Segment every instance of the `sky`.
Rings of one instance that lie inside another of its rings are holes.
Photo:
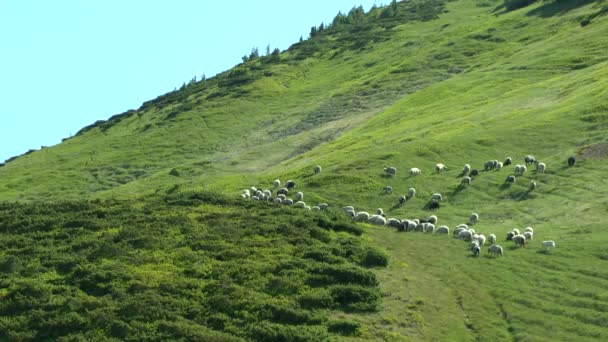
[[[208,78],[241,62],[241,56],[248,54],[255,45],[263,53],[267,45],[284,51],[302,36],[307,39],[311,26],[331,21],[339,11],[347,12],[355,5],[362,5],[367,12],[376,1],[372,0],[244,1],[164,0],[0,0],[0,162],[29,150],[57,144],[89,124],[132,109],[137,109],[144,102],[172,90],[196,76],[200,78],[204,73]]]

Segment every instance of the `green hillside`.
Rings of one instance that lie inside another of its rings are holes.
[[[247,339],[273,339],[253,328],[260,316],[273,332],[272,324],[302,327],[301,336],[323,332],[327,338],[353,340],[423,340],[576,341],[608,339],[607,215],[608,125],[608,4],[602,1],[411,0],[364,12],[357,8],[312,31],[310,37],[277,54],[250,58],[232,69],[144,103],[142,107],[90,125],[58,145],[37,150],[6,162],[0,169],[0,200],[6,201],[0,228],[5,235],[0,253],[6,269],[0,279],[13,285],[35,276],[27,267],[14,272],[9,257],[30,253],[10,245],[19,235],[19,221],[9,221],[14,211],[28,213],[42,203],[112,206],[118,202],[134,215],[145,215],[142,206],[156,206],[168,216],[186,216],[202,225],[213,226],[216,216],[199,214],[206,211],[227,216],[220,226],[237,227],[246,215],[280,217],[283,223],[312,230],[303,241],[289,243],[298,246],[325,228],[322,250],[331,250],[333,242],[351,235],[338,230],[352,226],[338,208],[347,205],[372,213],[382,207],[389,218],[426,218],[431,194],[439,191],[445,197],[437,213],[440,225],[454,226],[467,222],[472,211],[480,214],[477,232],[496,234],[506,256],[498,258],[470,258],[467,244],[454,238],[430,234],[397,232],[393,228],[356,224],[366,232],[352,241],[381,250],[389,256],[388,267],[365,269],[358,258],[338,253],[340,265],[373,272],[382,298],[370,311],[328,306],[305,308],[301,299],[311,284],[298,282],[296,292],[285,296],[285,306],[308,318],[297,323],[272,320],[258,310],[271,292],[256,289],[248,314],[220,325],[204,320],[192,320],[207,327],[182,338],[197,338],[211,331]],[[274,179],[294,179],[307,204],[329,203],[328,212],[307,212],[239,198],[243,188],[270,189]],[[534,165],[512,185],[504,183],[514,166],[484,171],[485,161],[512,157],[516,165],[529,153],[548,165],[545,174],[534,170]],[[534,226],[535,238],[526,248],[517,248],[503,238],[509,230]],[[226,203],[194,202],[192,209],[172,208],[173,198],[188,194],[220,196]],[[112,220],[86,234],[106,234],[110,242],[124,228]],[[179,255],[153,244],[145,248],[156,257],[173,264]],[[469,186],[461,186],[463,164],[482,170]],[[280,248],[251,257],[259,262],[275,252],[301,258],[306,252]],[[46,276],[62,278],[70,287],[77,283],[74,268]],[[176,264],[153,276],[179,275],[189,265]],[[92,268],[107,265],[114,257],[86,257]],[[29,239],[49,240],[38,228],[22,233]],[[415,186],[417,195],[400,206],[398,197]],[[53,221],[52,229],[66,228],[52,213],[35,214]],[[147,277],[156,272],[128,261],[122,261]],[[541,240],[556,240],[556,250],[544,252]],[[179,237],[162,235],[158,240],[170,246]],[[382,170],[391,165],[398,169],[395,177],[387,177]],[[436,163],[446,164],[449,170],[438,174],[434,169]],[[251,329],[236,334],[237,324],[250,324]],[[570,168],[565,161],[575,154],[578,163]],[[410,176],[409,168],[420,167],[422,175]],[[274,225],[263,217],[260,229]],[[335,326],[357,330],[340,334]],[[315,164],[324,167],[320,175],[313,172]],[[238,241],[230,241],[231,250],[239,250]],[[114,325],[109,323],[98,328],[108,332]],[[528,189],[532,179],[539,185],[534,191]],[[389,184],[394,190],[388,195],[382,189]],[[15,296],[3,289],[1,298]],[[49,262],[46,272],[57,265]],[[2,338],[25,336],[4,334]]]

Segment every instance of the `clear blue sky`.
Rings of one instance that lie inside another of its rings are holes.
[[[270,1],[138,0],[0,0],[0,162],[31,149],[54,145],[89,124],[130,109],[136,109],[145,101],[172,90],[193,77],[205,74],[209,77],[231,68],[256,45],[262,53],[268,44],[283,50],[299,40],[299,36],[307,37],[311,26],[331,21],[338,11],[346,12],[356,5],[362,5],[367,11],[376,1],[346,0]]]

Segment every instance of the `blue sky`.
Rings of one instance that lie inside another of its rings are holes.
[[[91,123],[131,109],[136,109],[145,101],[172,90],[195,76],[200,77],[203,73],[210,77],[235,65],[256,45],[262,53],[268,44],[283,50],[299,40],[300,35],[306,38],[312,25],[331,21],[338,11],[346,12],[356,5],[362,5],[367,11],[376,1],[331,0],[287,1],[219,1],[187,0],[158,1],[152,0],[0,0],[0,162],[8,158],[42,146],[52,146]]]

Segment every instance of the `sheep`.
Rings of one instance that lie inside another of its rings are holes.
[[[515,183],[516,181],[516,177],[514,175],[510,175],[505,179],[505,183]]]
[[[400,231],[405,231],[407,232],[413,230],[417,224],[413,221],[409,220],[402,220],[400,225],[398,229]]]
[[[318,165],[314,167],[314,172],[315,174],[319,174],[322,170],[322,167]]]
[[[318,206],[318,207],[323,210],[328,208],[328,204],[326,203],[321,203],[316,205]]]
[[[576,164],[576,157],[574,156],[570,156],[567,160],[568,165],[572,167],[573,166]]]
[[[533,180],[531,181],[530,182],[530,189],[531,191],[536,189],[537,187],[537,183]]]
[[[376,214],[382,216],[384,216],[384,212],[382,208],[377,208],[376,210]]]
[[[497,162],[495,169],[497,170],[501,170],[503,166],[503,163],[501,162]]]
[[[465,176],[461,181],[461,185],[470,185],[472,180],[473,179],[469,176]]]
[[[391,167],[384,168],[384,172],[389,175],[391,176],[395,176],[397,171],[397,169],[396,168],[391,166]]]
[[[256,192],[257,194],[258,189],[256,187],[252,187],[248,190],[250,190],[250,192],[255,194]]]
[[[311,210],[311,207],[307,205],[304,207],[304,209]]]
[[[470,222],[473,224],[477,222],[479,218],[479,215],[477,213],[473,212],[470,216]]]
[[[295,196],[296,200],[300,201],[304,200],[303,199],[304,194],[301,192],[297,192]]]
[[[282,188],[278,190],[277,193],[277,194],[282,195],[287,195],[289,191],[287,188]]]
[[[244,199],[250,198],[250,196],[247,196],[249,195],[243,193],[242,195],[241,193],[241,197]]]
[[[454,236],[458,237],[459,233],[462,231],[469,230],[463,227],[456,227],[453,234]]]
[[[389,218],[386,222],[387,225],[391,227],[397,228],[401,225],[401,221],[399,219],[393,218]]]
[[[426,229],[426,225],[429,223],[423,222],[420,223],[416,225],[418,226],[415,227],[415,231],[418,232],[424,232]]]
[[[479,257],[480,251],[480,246],[476,245],[472,245],[474,246],[471,246],[471,250],[473,258],[474,257]]]
[[[416,189],[412,187],[408,189],[408,193],[407,196],[408,198],[412,198],[415,197],[416,193]]]
[[[322,209],[318,206],[314,206],[310,209],[312,210],[315,211],[319,211]]]
[[[276,188],[280,187],[281,183],[279,179],[275,179],[273,182],[273,186]]]
[[[528,155],[524,157],[524,160],[527,166],[528,165],[535,163],[536,161],[535,157],[531,155]]]
[[[283,194],[280,194],[276,197],[282,200],[285,200],[286,198],[287,197]]]
[[[418,168],[415,167],[410,169],[410,173],[412,176],[419,175],[421,172],[422,171]]]
[[[369,223],[377,225],[385,225],[387,221],[385,218],[379,215],[372,215],[368,220]]]
[[[527,170],[527,169],[526,165],[521,165],[520,170],[520,175],[524,175],[524,174]]]
[[[486,241],[486,239],[485,235],[481,234],[478,235],[476,240],[478,241],[480,246],[484,246]]]
[[[263,193],[265,197],[269,197],[272,196],[272,191],[270,190],[264,190]]]
[[[402,205],[406,202],[407,198],[405,195],[400,195],[398,199],[398,200],[400,204],[401,205]]]
[[[544,173],[546,169],[546,164],[541,162],[536,164],[536,168],[538,172]]]
[[[488,254],[492,256],[503,256],[503,250],[502,246],[494,244],[488,248]]]
[[[360,212],[358,212],[353,219],[358,222],[364,222],[369,220],[370,216],[370,214],[366,212],[362,211]]]
[[[469,176],[473,177],[474,176],[478,176],[479,174],[479,170],[475,169],[472,169],[469,174]]]
[[[506,238],[507,241],[512,241],[513,237],[518,234],[516,234],[512,231],[511,231],[507,233]]]
[[[260,198],[259,197],[254,195],[255,196],[250,197],[254,200],[260,200]]]
[[[439,193],[434,193],[431,198],[433,202],[438,202],[443,200],[442,195]]]
[[[279,197],[278,197],[274,199],[274,203],[277,204],[281,204],[283,200],[284,199],[282,199]]]
[[[296,183],[292,180],[288,180],[285,184],[286,188],[288,189],[292,189],[296,187]]]
[[[524,232],[531,232],[533,233],[534,231],[532,227],[529,226],[525,228]]]
[[[531,240],[529,241],[533,240],[533,232],[527,231],[525,232],[523,233],[525,234],[523,234],[526,239],[527,240]]]
[[[295,202],[293,205],[295,207],[301,208],[305,208],[306,207],[306,203],[300,200],[300,201]]]
[[[355,210],[353,206],[346,206],[342,208],[345,212],[349,211],[353,211]]]
[[[489,160],[484,163],[484,170],[487,171],[496,168],[499,162],[497,161],[499,160]]]
[[[515,232],[515,235],[521,235],[521,234],[519,230],[520,229],[514,228],[511,230],[514,234]]]
[[[469,230],[463,230],[459,232],[457,236],[458,238],[467,241],[471,241],[473,233]]]
[[[429,210],[434,211],[438,210],[440,207],[440,203],[438,202],[432,202],[429,206]]]
[[[517,164],[517,165],[514,166],[514,173],[516,174],[520,174],[520,170],[522,165]]]
[[[496,242],[497,237],[496,236],[495,234],[489,234],[488,237],[488,242],[490,245],[494,245]]]
[[[384,193],[392,193],[393,188],[390,186],[386,186],[382,189],[386,192]]]
[[[427,223],[428,222],[432,224],[437,224],[438,219],[436,215],[432,215],[427,219]]]
[[[353,210],[348,210],[344,212],[351,218],[354,218],[355,216],[355,211]]]
[[[556,243],[552,240],[547,240],[542,242],[542,245],[545,250],[549,250],[555,248],[556,248]]]
[[[446,170],[447,170],[447,168],[444,164],[440,163],[436,164],[435,168],[438,173],[443,171]]]
[[[466,175],[471,171],[471,167],[470,164],[465,164],[463,168],[462,174]]]
[[[293,200],[291,199],[286,199],[281,202],[285,205],[293,205]]]
[[[435,231],[436,234],[449,234],[449,227],[445,226],[439,226]]]
[[[517,246],[524,247],[526,244],[526,237],[523,235],[516,235],[514,236],[513,236],[512,240],[515,244]]]
[[[469,228],[467,224],[463,223],[460,224],[455,227],[460,228],[460,227],[464,228],[468,230]]]
[[[511,157],[507,157],[503,163],[504,166],[507,166],[512,164],[512,159]]]

